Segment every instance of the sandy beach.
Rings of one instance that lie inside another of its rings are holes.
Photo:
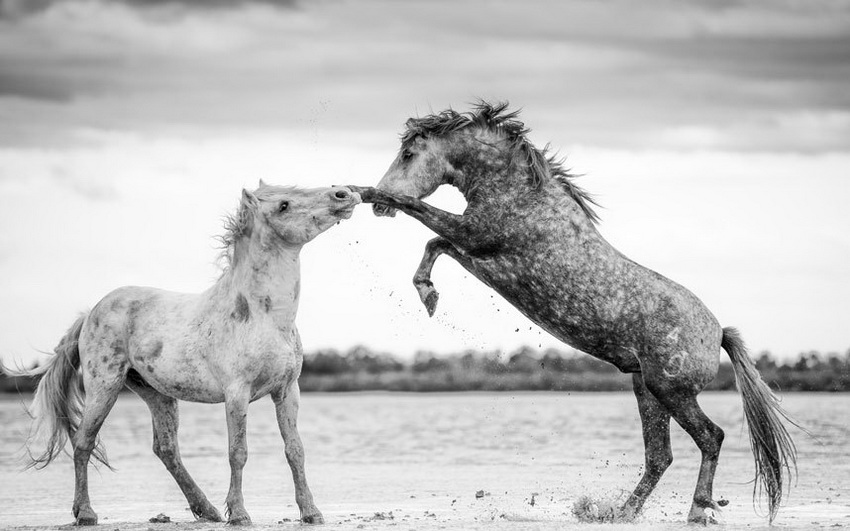
[[[322,529],[477,529],[500,530],[598,529],[598,525],[580,523],[570,509],[583,495],[603,501],[621,496],[634,486],[641,472],[643,452],[634,398],[628,394],[505,393],[497,394],[305,394],[299,423],[307,454],[308,480],[327,522]],[[90,473],[91,502],[100,519],[96,529],[138,531],[223,529],[226,524],[195,522],[179,489],[150,450],[151,433],[147,408],[133,395],[123,395],[108,419],[102,434],[115,472],[104,469]],[[784,405],[817,439],[795,430],[800,474],[774,524],[779,529],[830,529],[850,525],[850,428],[845,418],[850,396],[838,394],[786,394]],[[42,471],[22,470],[21,443],[28,424],[17,400],[0,401],[0,419],[3,423],[0,496],[4,529],[64,529],[72,522],[73,466],[66,456]],[[256,530],[302,528],[270,400],[259,400],[249,411],[249,457],[245,472],[244,496]],[[752,460],[742,423],[739,396],[731,393],[705,393],[701,403],[727,432],[715,486],[715,497],[730,501],[722,515],[728,529],[768,529],[766,516],[752,504]],[[224,415],[221,406],[181,404],[181,441],[184,463],[212,502],[223,511],[228,477]],[[674,461],[636,523],[606,524],[605,529],[683,529],[698,466],[698,450],[677,426],[672,430]],[[171,523],[153,523],[148,520],[163,513]]]

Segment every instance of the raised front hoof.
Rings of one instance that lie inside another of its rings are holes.
[[[77,512],[75,516],[75,521],[74,525],[79,526],[92,526],[97,525],[98,519],[96,514],[90,509],[84,509]]]
[[[324,519],[321,513],[317,511],[317,512],[306,515],[301,517],[302,523],[309,524],[325,524]]]
[[[420,298],[428,313],[429,317],[433,317],[436,311],[439,295],[437,291],[430,282],[424,285],[418,285],[417,288]]]
[[[716,503],[712,502],[711,506],[707,507],[701,507],[697,505],[692,505],[688,518],[688,523],[705,526],[722,524],[722,520],[720,510]]]

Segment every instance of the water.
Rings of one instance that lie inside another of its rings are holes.
[[[580,496],[613,497],[633,488],[642,473],[643,448],[635,399],[629,394],[523,393],[387,394],[303,394],[299,425],[307,456],[308,479],[318,505],[333,529],[385,528],[420,529],[599,529],[589,524],[578,524],[569,508]],[[193,521],[181,492],[151,450],[150,416],[144,403],[129,393],[120,398],[101,431],[115,473],[106,469],[89,473],[92,504],[104,529],[148,530],[148,518],[164,512],[177,522]],[[774,524],[784,528],[850,526],[850,394],[788,394],[783,404],[817,439],[793,430],[799,453],[799,478]],[[21,447],[29,422],[16,399],[0,399],[0,527],[55,526],[72,522],[73,464],[65,456],[42,471],[21,471]],[[244,478],[246,507],[260,529],[288,518],[284,525],[297,527],[298,512],[271,401],[265,398],[252,405],[249,412],[249,456]],[[702,408],[727,432],[715,483],[715,497],[730,500],[722,515],[731,528],[766,528],[767,519],[752,506],[752,460],[737,393],[703,393]],[[184,463],[211,501],[223,511],[229,476],[223,405],[181,404],[180,442]],[[672,430],[674,462],[651,497],[638,524],[619,524],[609,529],[678,529],[684,525],[699,466],[699,451],[675,422]],[[185,525],[194,531],[223,525]],[[488,493],[483,499],[474,497],[479,489]]]

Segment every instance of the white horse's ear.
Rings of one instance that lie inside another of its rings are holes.
[[[259,179],[259,182],[258,187],[262,187],[267,186],[265,182],[261,179]]]
[[[258,200],[256,196],[251,192],[243,188],[242,193],[242,204],[248,207],[253,210],[257,209],[258,204]]]

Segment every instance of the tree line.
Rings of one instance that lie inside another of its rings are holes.
[[[346,350],[324,349],[306,353],[299,383],[303,392],[378,391],[440,392],[445,391],[623,391],[631,389],[631,377],[618,371],[614,366],[573,350],[520,348],[512,352],[470,350],[444,355],[429,351],[418,351],[411,360],[403,360],[391,354],[374,351],[363,345]],[[772,388],[782,391],[850,391],[850,348],[844,353],[803,352],[790,361],[780,362],[767,351],[753,356],[754,363],[764,379]],[[721,352],[719,373],[707,389],[716,390],[735,390],[735,380],[731,365]],[[37,384],[37,379],[14,377],[0,374],[0,392],[31,392]]]

